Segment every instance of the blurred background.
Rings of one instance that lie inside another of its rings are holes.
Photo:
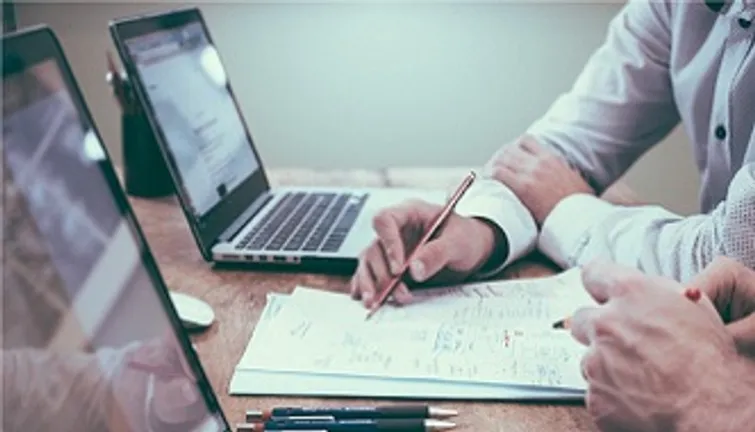
[[[623,5],[624,1],[503,1],[445,0],[368,2],[363,0],[318,1],[294,0],[185,3],[167,0],[155,3],[16,1],[13,8],[3,7],[4,21],[13,13],[17,27],[47,23],[60,38],[105,141],[117,164],[121,160],[119,110],[105,81],[105,52],[113,49],[107,25],[112,18],[196,5],[201,7],[262,158],[268,168],[299,167],[326,169],[445,166],[481,166],[499,146],[513,139],[548,108],[558,94],[567,91],[592,52],[602,43],[609,23]],[[632,168],[624,179],[645,201],[664,205],[681,214],[696,213],[698,180],[688,141],[680,127]]]

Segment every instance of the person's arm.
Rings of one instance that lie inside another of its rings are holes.
[[[670,52],[670,4],[657,2],[631,1],[612,22],[605,42],[591,57],[570,91],[558,98],[545,115],[528,129],[527,135],[544,147],[556,153],[578,170],[598,194],[614,181],[648,149],[669,133],[680,121],[674,104],[668,67]],[[494,174],[500,158],[505,157],[505,148],[512,143],[502,147],[485,166],[482,172],[484,179],[471,189],[456,210],[463,216],[474,216],[490,221],[499,228],[508,250],[505,259],[488,263],[487,269],[495,272],[532,250],[537,242],[538,228],[531,212],[523,202],[528,197],[519,197]]]
[[[3,350],[0,354],[0,361],[2,365],[4,402],[4,413],[3,425],[9,430],[43,431],[48,430],[79,430],[84,431],[107,430],[109,391],[107,376],[100,365],[97,357],[84,353],[57,353],[37,349],[27,348],[23,349]]]
[[[740,169],[730,184],[726,199],[708,214],[683,217],[657,206],[624,207],[611,205],[590,195],[574,195],[560,202],[546,220],[539,241],[540,248],[560,266],[569,267],[583,264],[597,258],[604,258],[640,269],[647,273],[661,275],[685,282],[703,270],[716,256],[725,256],[735,259],[750,268],[755,268],[755,164],[749,164]]]
[[[669,67],[671,52],[671,26],[672,2],[649,2],[641,0],[630,0],[611,22],[605,42],[591,57],[569,92],[559,97],[544,116],[532,125],[526,133],[542,146],[552,150],[564,159],[583,176],[598,195],[619,178],[640,156],[666,136],[680,121],[674,98]]]

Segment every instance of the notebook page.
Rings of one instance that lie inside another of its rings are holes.
[[[553,277],[461,285],[452,287],[420,291],[415,294],[415,302],[410,305],[396,306],[385,304],[369,321],[365,322],[367,310],[358,303],[343,294],[297,286],[288,302],[298,307],[303,313],[314,314],[313,319],[337,320],[339,324],[354,326],[414,325],[419,322],[433,322],[452,321],[458,323],[503,325],[512,328],[536,328],[547,329],[554,322],[572,314],[579,307],[594,304],[582,285],[579,270],[575,269]]]
[[[363,309],[359,303],[351,301],[344,315],[359,316],[359,320],[326,318],[312,313],[311,307],[305,312],[291,302],[292,296],[271,322],[265,325],[262,332],[256,332],[247,352],[254,354],[245,357],[238,368],[352,376],[376,376],[394,379],[418,379],[583,389],[584,384],[578,365],[584,349],[565,332],[543,331],[535,328],[528,331],[507,329],[495,323],[490,325],[471,325],[446,320],[435,323],[428,321],[414,323],[410,326],[393,324],[380,326],[364,321]],[[359,308],[359,315],[353,312],[354,308]]]

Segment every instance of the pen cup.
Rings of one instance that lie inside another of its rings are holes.
[[[123,170],[125,189],[128,194],[136,197],[155,198],[173,195],[175,191],[166,164],[158,146],[152,129],[143,110],[139,109],[123,110],[121,119],[122,137]]]

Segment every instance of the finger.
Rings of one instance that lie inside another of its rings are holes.
[[[535,139],[531,138],[524,138],[519,141],[519,146],[523,151],[532,155],[539,156],[544,154],[545,150],[539,145]]]
[[[413,302],[414,297],[404,282],[400,282],[394,291],[392,295],[392,299],[394,304],[401,305],[407,305]]]
[[[413,279],[417,282],[423,282],[435,275],[448,264],[450,256],[452,250],[455,250],[446,237],[440,237],[439,239],[431,241],[419,248],[410,263],[410,273]]]
[[[498,165],[506,166],[516,171],[520,171],[522,168],[531,164],[536,160],[533,155],[526,152],[517,146],[512,146],[511,148],[499,162],[498,160]]]
[[[731,292],[736,285],[736,274],[734,270],[735,266],[729,258],[717,258],[700,273],[690,281],[689,286],[699,289],[708,296],[715,306],[719,314],[723,315],[730,304],[732,294]]]
[[[388,266],[385,253],[380,242],[376,242],[367,252],[367,260],[366,260],[371,279],[374,283],[375,291],[375,296],[387,289],[393,277]],[[395,303],[403,304],[400,300],[396,298],[396,289],[395,289],[391,296]],[[368,306],[372,307],[372,302],[373,298],[370,297]],[[402,299],[406,299],[405,295]]]
[[[512,188],[513,189],[517,189],[521,183],[520,174],[513,169],[503,164],[500,164],[495,167],[494,174],[494,178],[499,181]]]
[[[647,282],[648,278],[636,269],[618,265],[608,261],[600,260],[590,263],[582,268],[582,279],[583,285],[590,295],[600,304],[604,303],[615,297],[620,297],[631,291],[636,292],[641,292],[646,290]]]
[[[356,299],[361,299],[363,303],[366,307],[370,307],[373,299],[374,299],[376,287],[367,264],[365,258],[361,258],[359,262],[357,269],[352,279],[352,297]]]
[[[195,385],[187,379],[176,379],[169,382],[159,383],[155,385],[154,412],[155,417],[160,421],[170,424],[180,424],[195,419],[203,414],[196,409],[197,405],[201,401]]]
[[[752,314],[747,317],[729,324],[726,327],[728,331],[733,337],[739,352],[744,355],[751,358],[755,358],[755,314]]]
[[[595,346],[590,346],[585,352],[580,362],[580,370],[582,375],[585,380],[589,382],[597,377],[597,370],[599,366],[599,360]]]
[[[570,320],[570,329],[572,337],[583,345],[590,345],[595,338],[595,330],[596,322],[602,313],[600,308],[596,307],[584,307],[577,310],[572,316]]]
[[[381,211],[373,220],[373,227],[379,240],[384,248],[391,273],[395,274],[399,272],[405,259],[406,251],[406,245],[402,233],[403,228],[414,225],[419,226],[424,226],[424,222],[432,219],[435,215],[434,208],[430,204],[419,201],[412,201],[402,205]]]

